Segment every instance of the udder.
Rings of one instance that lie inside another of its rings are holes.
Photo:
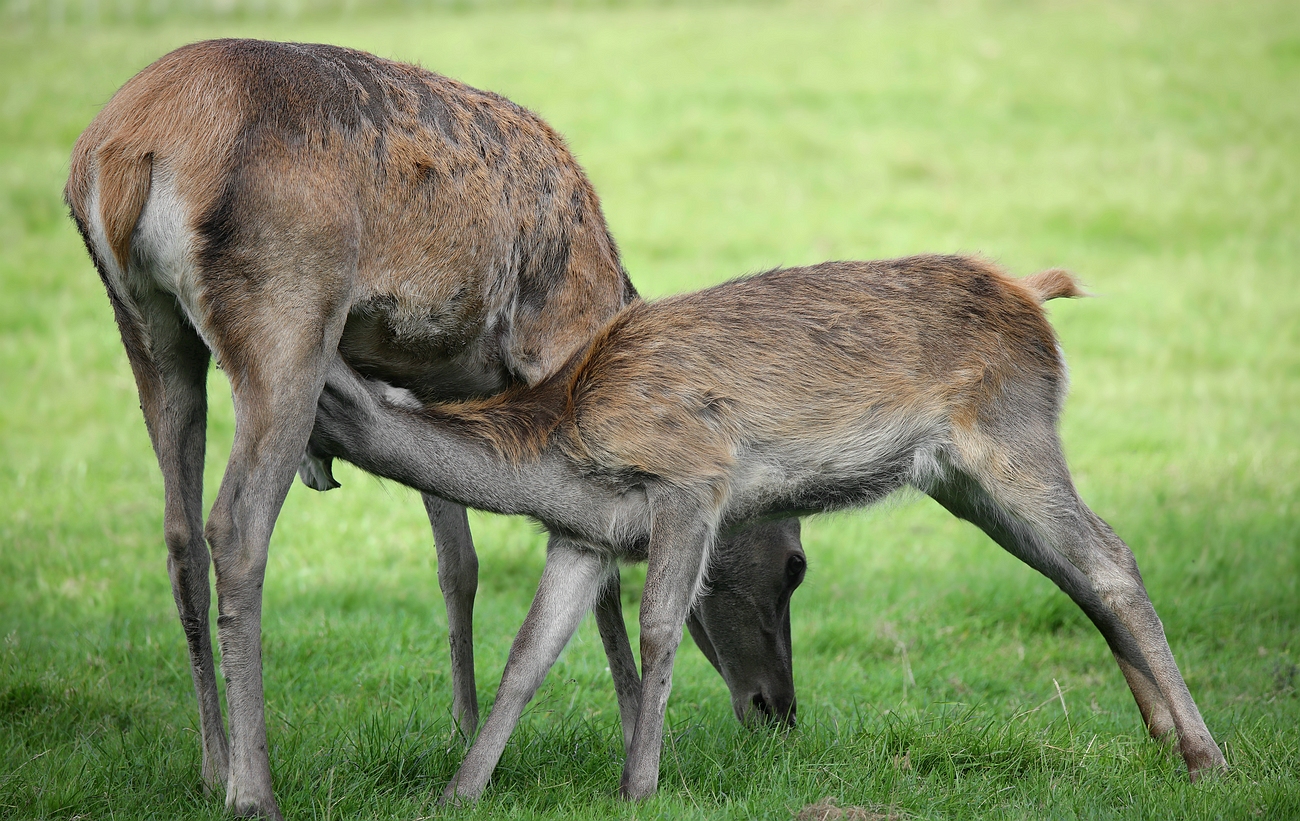
[[[451,302],[420,311],[386,296],[354,307],[347,320],[339,349],[345,361],[361,374],[409,390],[423,403],[443,402],[498,393],[513,380],[501,354],[499,321],[494,321],[480,305]]]

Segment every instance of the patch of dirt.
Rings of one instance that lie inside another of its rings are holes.
[[[906,817],[901,811],[877,806],[855,806],[839,807],[835,798],[827,797],[818,802],[806,805],[795,815],[796,821],[902,821]]]

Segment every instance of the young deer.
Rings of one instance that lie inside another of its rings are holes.
[[[300,461],[304,481],[322,490],[333,485],[326,453],[302,460],[327,366],[336,356],[427,401],[460,399],[539,382],[563,364],[611,315],[636,298],[589,182],[559,136],[535,115],[499,97],[417,68],[337,47],[227,40],[194,44],[166,55],[123,86],[80,137],[74,149],[65,197],[112,303],[164,481],[168,570],[187,643],[198,702],[206,785],[225,784],[227,804],[240,814],[280,815],[271,788],[264,716],[260,632],[263,576],[272,529]],[[789,596],[803,575],[797,521],[759,526],[736,538],[738,565],[716,568],[733,593],[703,599],[691,629],[727,681],[739,716],[750,708],[792,720],[795,705],[789,643]],[[446,597],[454,677],[454,716],[468,735],[477,725],[471,623],[478,568],[464,509],[435,495],[423,497],[436,538],[440,584]],[[206,375],[213,354],[231,382],[237,424],[231,456],[205,531],[201,508],[206,418]],[[612,576],[596,611],[630,738],[640,687]],[[216,572],[218,631],[231,725],[228,745],[216,686],[209,625],[208,545]]]
[[[920,489],[1055,582],[1079,605],[1106,638],[1153,737],[1175,732],[1191,778],[1225,763],[1181,677],[1128,546],[1078,498],[1055,428],[1067,384],[1065,368],[1041,302],[1080,294],[1071,275],[1052,270],[1015,281],[984,261],[959,257],[924,256],[883,262],[847,262],[768,272],[696,293],[627,306],[552,378],[484,400],[412,411],[387,403],[382,389],[335,361],[319,406],[315,437],[333,452],[374,472],[473,507],[532,516],[556,536],[531,612],[515,640],[493,710],[444,796],[452,800],[480,795],[523,708],[620,558],[649,561],[641,615],[642,704],[619,789],[624,796],[640,799],[656,790],[664,715],[682,623],[701,587],[718,535],[745,521],[867,505],[906,485]]]

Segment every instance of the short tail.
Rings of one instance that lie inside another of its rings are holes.
[[[1081,287],[1075,277],[1070,273],[1062,269],[1049,269],[1018,279],[1017,283],[1029,291],[1040,304],[1052,299],[1067,297],[1072,298],[1089,296]]]
[[[153,155],[113,139],[96,146],[84,134],[74,149],[69,179],[65,188],[65,199],[85,238],[89,243],[88,227],[96,217],[101,221],[111,254],[121,270],[125,271],[129,258],[131,237],[150,193]],[[95,175],[98,179],[99,215],[90,215],[88,206]],[[95,155],[95,169],[92,173],[91,154]]]

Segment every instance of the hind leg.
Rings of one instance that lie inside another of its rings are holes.
[[[269,544],[275,522],[307,444],[328,361],[334,356],[346,309],[318,280],[314,287],[268,289],[240,302],[236,310],[243,320],[240,336],[227,335],[218,354],[232,385],[236,425],[231,455],[206,527],[216,573],[218,601],[218,632],[229,714],[230,766],[226,802],[237,814],[281,817],[272,792],[264,710],[261,639],[262,590]]]
[[[1147,594],[1131,550],[1076,494],[1054,430],[1033,430],[1022,426],[1014,439],[988,440],[966,448],[963,468],[1004,515],[1040,537],[1043,545],[1073,566],[1088,583],[1104,610],[1125,630],[1145,665],[1145,672],[1119,632],[1111,629],[1124,658],[1133,661],[1139,685],[1134,690],[1135,698],[1152,712],[1148,725],[1159,731],[1163,718],[1158,701],[1145,692],[1144,680],[1148,671],[1166,707],[1192,780],[1206,770],[1224,767],[1224,759],[1191,696],[1171,652],[1162,625]]]
[[[141,406],[165,484],[164,532],[168,553],[167,564],[173,595],[187,643],[191,673],[199,709],[199,725],[203,753],[202,778],[206,789],[224,788],[228,772],[228,748],[216,682],[209,618],[210,598],[208,549],[203,536],[202,498],[207,406],[206,383],[210,354],[169,295],[154,292],[134,295],[129,305],[114,299],[119,327],[139,391]]]
[[[438,578],[447,612],[453,684],[453,717],[462,740],[472,739],[477,729],[479,717],[477,698],[473,649],[473,611],[478,581],[478,562],[464,507],[427,494],[421,494],[434,535],[438,564]]]
[[[1011,516],[989,497],[979,485],[964,477],[958,477],[932,489],[929,494],[955,516],[975,524],[1006,550],[1050,579],[1080,607],[1104,637],[1124,676],[1136,701],[1146,726],[1153,737],[1162,737],[1174,729],[1169,708],[1138,645],[1112,610],[1102,603],[1086,577],[1060,554],[1047,545],[1037,533],[1023,522]]]
[[[605,651],[615,689],[623,734],[625,752],[631,748],[636,722],[640,707],[641,680],[631,648],[622,611],[620,577],[616,563],[611,569],[609,578],[601,591],[594,609],[595,618]]]

